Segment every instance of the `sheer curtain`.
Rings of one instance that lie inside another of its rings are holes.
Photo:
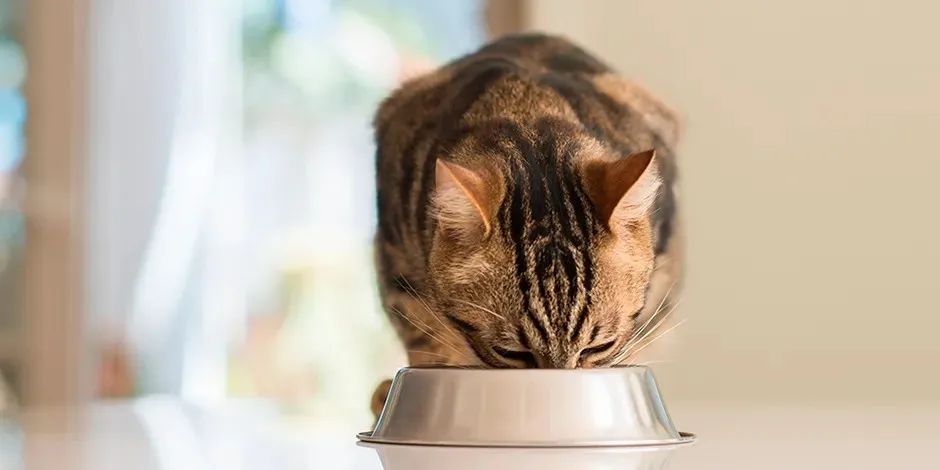
[[[90,161],[88,171],[87,262],[88,307],[97,341],[132,343],[142,392],[180,394],[189,398],[219,398],[224,395],[226,342],[243,309],[238,261],[242,177],[239,153],[240,99],[239,9],[237,3],[224,0],[98,0],[92,4]]]
[[[472,50],[485,38],[482,1],[390,0],[160,0],[97,0],[93,10],[92,147],[88,178],[88,302],[99,344],[123,344],[134,353],[136,392],[179,395],[192,400],[214,400],[227,396],[262,396],[291,409],[319,416],[319,422],[369,423],[368,401],[375,383],[403,365],[404,356],[380,310],[372,270],[371,239],[375,218],[373,146],[370,123],[376,104],[404,77]]]

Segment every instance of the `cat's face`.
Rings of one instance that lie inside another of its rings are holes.
[[[461,344],[454,344],[453,364],[511,368],[533,367],[552,368],[599,367],[617,364],[637,325],[635,319],[643,307],[654,263],[653,240],[648,215],[659,181],[652,151],[617,158],[593,142],[574,142],[560,148],[557,143],[547,151],[509,159],[509,168],[470,168],[442,161],[438,162],[435,202],[438,227],[430,259],[430,273],[433,283],[432,302]],[[554,158],[565,150],[570,158]]]

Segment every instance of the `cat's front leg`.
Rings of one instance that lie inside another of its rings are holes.
[[[375,420],[373,427],[375,426],[387,399],[392,381],[391,379],[387,379],[378,384],[372,396],[371,407]]]

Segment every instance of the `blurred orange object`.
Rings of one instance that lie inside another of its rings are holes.
[[[232,357],[233,365],[239,376],[230,393],[237,396],[253,396],[270,398],[289,408],[303,408],[304,404],[317,390],[317,373],[309,368],[293,369],[285,369],[278,360],[279,336],[285,326],[287,316],[282,314],[256,315],[248,320],[247,336],[243,345],[234,352]]]
[[[134,373],[130,355],[126,347],[120,344],[111,344],[102,349],[98,370],[98,392],[99,398],[126,398],[133,397],[136,392],[134,384]]]

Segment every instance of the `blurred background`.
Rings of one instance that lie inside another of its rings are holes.
[[[940,131],[940,40],[933,24],[940,7],[929,1],[816,0],[699,2],[516,0],[0,0],[0,383],[0,402],[44,406],[167,395],[201,403],[260,402],[301,426],[359,431],[371,423],[368,400],[375,384],[405,363],[379,307],[372,273],[370,240],[375,215],[370,117],[379,100],[402,80],[477,48],[491,36],[528,29],[566,34],[660,96],[686,118],[686,136],[682,145],[683,215],[688,223],[688,286],[680,313],[690,320],[674,333],[676,349],[654,366],[669,400],[708,403],[908,403],[940,401],[940,310],[935,304],[940,231],[940,160],[932,138]]]

